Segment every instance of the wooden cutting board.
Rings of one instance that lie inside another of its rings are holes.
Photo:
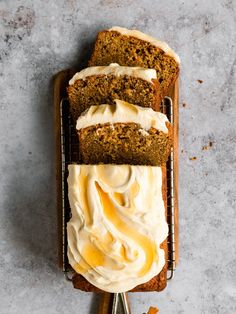
[[[54,76],[54,118],[55,130],[56,152],[56,174],[57,196],[58,222],[59,253],[59,265],[62,269],[63,265],[63,241],[62,208],[63,204],[62,195],[62,162],[61,139],[61,119],[60,104],[62,99],[67,97],[66,90],[67,85],[70,78],[74,75],[76,71],[71,69],[67,69],[58,73]],[[173,114],[174,122],[173,120],[174,138],[174,186],[175,208],[174,216],[175,226],[175,258],[176,264],[178,264],[179,258],[179,211],[178,202],[179,164],[178,157],[179,135],[179,80],[177,80],[174,85],[170,92],[169,96],[173,102]]]

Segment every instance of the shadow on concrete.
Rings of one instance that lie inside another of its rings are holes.
[[[91,314],[98,313],[99,305],[102,294],[99,294],[93,293],[93,296],[91,302],[89,313]]]

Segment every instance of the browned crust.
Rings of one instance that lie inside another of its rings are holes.
[[[158,275],[154,277],[149,281],[143,284],[139,285],[133,289],[132,288],[131,292],[140,292],[157,291],[161,291],[166,287],[167,283],[167,260],[168,256],[167,244],[167,240],[166,240],[161,244],[161,248],[165,251],[166,262],[162,270]],[[74,288],[79,289],[86,292],[95,292],[99,293],[104,292],[90,283],[81,275],[77,274],[76,273],[73,277],[72,281],[74,286]],[[166,168],[164,165],[162,168],[162,191],[163,199],[165,206],[165,210],[166,216],[167,218],[167,191],[166,172]]]
[[[156,93],[152,107],[152,109],[156,111],[160,111],[161,104],[162,100],[162,97],[160,93],[160,84],[157,79],[152,79],[152,81],[155,87]]]

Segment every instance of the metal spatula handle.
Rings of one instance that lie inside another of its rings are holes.
[[[128,294],[126,293],[117,293],[113,294],[105,293],[102,296],[102,297],[99,308],[98,314],[131,314],[128,302]]]
[[[127,298],[127,294],[125,293],[116,293],[113,295],[112,312],[110,313],[115,314],[124,314],[122,313],[126,314],[130,314],[131,313],[129,307]]]

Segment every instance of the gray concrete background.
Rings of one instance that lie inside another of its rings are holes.
[[[27,1],[0,1],[0,148],[0,180],[0,313],[35,313],[39,314],[70,313],[96,313],[98,298],[90,294],[73,290],[70,284],[64,281],[62,274],[56,265],[57,253],[54,154],[52,91],[52,75],[59,71],[85,61],[97,31],[115,25],[137,28],[166,41],[177,51],[181,58],[180,121],[180,239],[181,259],[175,277],[163,293],[130,294],[132,313],[142,314],[151,305],[158,305],[161,314],[184,313],[236,313],[236,210],[235,206],[236,194],[236,111],[235,107],[236,0],[182,1],[128,0],[62,1]],[[210,141],[214,145],[207,150],[202,150]]]

